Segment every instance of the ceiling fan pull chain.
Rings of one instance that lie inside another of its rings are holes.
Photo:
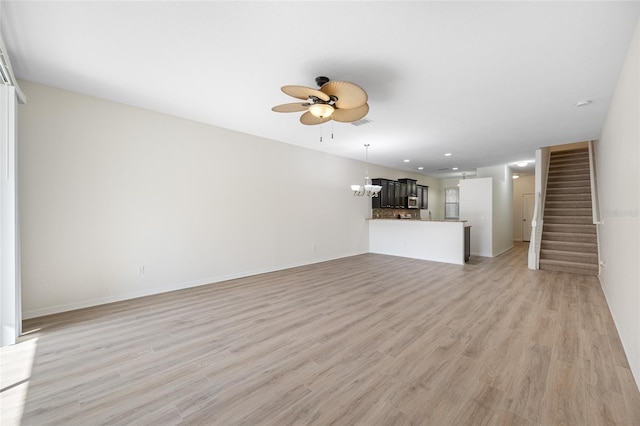
[[[331,121],[331,138],[333,141],[334,137],[334,132],[333,134],[334,128],[333,121]]]
[[[320,128],[320,142],[323,142],[322,131],[322,129],[323,125],[321,121]]]

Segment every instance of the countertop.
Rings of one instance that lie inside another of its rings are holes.
[[[467,222],[467,220],[439,220],[417,219],[410,219],[388,218],[368,218],[365,220],[386,221],[393,221],[414,222],[443,222],[450,223],[463,222]]]

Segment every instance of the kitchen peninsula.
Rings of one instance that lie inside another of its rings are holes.
[[[463,264],[469,259],[469,249],[470,227],[466,225],[466,221],[439,221],[400,219],[369,219],[369,252],[456,264]]]

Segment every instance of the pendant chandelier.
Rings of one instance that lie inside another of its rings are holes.
[[[368,168],[368,149],[371,144],[364,144],[366,152],[365,154],[366,158],[365,165],[365,170],[364,185],[354,184],[356,185],[351,185],[351,189],[353,192],[354,196],[360,196],[377,197],[382,187],[378,185],[372,185],[369,177]]]

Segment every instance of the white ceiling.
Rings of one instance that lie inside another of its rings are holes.
[[[1,1],[1,31],[17,77],[313,149],[362,160],[365,142],[370,144],[370,162],[441,178],[475,172],[475,168],[533,159],[536,148],[598,138],[618,76],[640,13],[640,2],[478,2],[298,2],[55,2]],[[270,111],[273,105],[296,101],[279,90],[285,83],[315,87],[315,76],[355,82],[369,93],[370,123],[360,126],[342,123],[306,127],[298,122],[300,113],[283,114]],[[575,107],[577,100],[593,100],[588,106]],[[439,169],[459,167],[457,172]]]

